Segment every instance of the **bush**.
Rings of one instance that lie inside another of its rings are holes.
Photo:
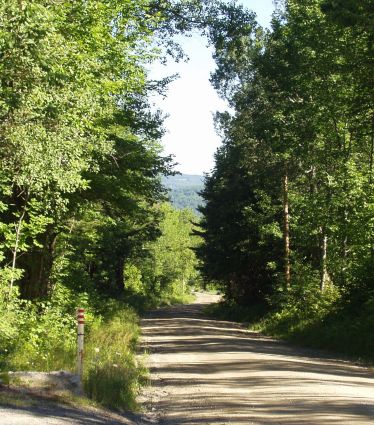
[[[288,338],[294,333],[319,320],[323,320],[325,316],[335,310],[338,302],[341,296],[339,290],[335,287],[328,284],[323,292],[320,291],[318,280],[300,280],[291,287],[289,291],[275,294],[271,302],[275,309],[275,311],[269,313],[255,326],[270,335],[282,338]]]
[[[210,316],[215,317],[222,320],[237,321],[245,323],[250,323],[252,324],[261,319],[265,314],[268,308],[268,304],[258,304],[247,306],[239,305],[232,301],[225,300],[218,303],[209,305],[205,308],[204,312]]]
[[[3,296],[0,302],[0,313],[3,319],[0,323],[0,329],[1,333],[0,342],[2,349],[0,356],[2,370],[25,370],[48,371],[62,369],[73,370],[75,366],[76,346],[76,310],[78,306],[88,307],[88,302],[86,294],[75,294],[70,290],[61,286],[57,286],[51,301],[35,302],[18,299],[16,287],[10,300]],[[86,319],[89,327],[93,317],[88,308]]]

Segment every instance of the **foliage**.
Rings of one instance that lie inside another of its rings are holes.
[[[176,213],[164,205],[167,194],[160,177],[172,174],[172,158],[163,156],[160,139],[163,133],[161,112],[152,110],[149,99],[151,93],[163,93],[173,77],[158,81],[149,81],[147,67],[153,60],[164,60],[168,55],[180,60],[183,54],[172,38],[174,34],[206,26],[207,16],[218,4],[209,1],[165,2],[121,0],[97,1],[11,0],[0,4],[0,360],[2,369],[50,370],[58,368],[73,369],[75,362],[75,309],[85,307],[90,365],[85,372],[87,390],[93,398],[112,407],[133,407],[135,394],[140,377],[134,358],[134,345],[138,331],[136,317],[126,303],[140,301],[143,306],[188,297],[187,287],[196,277],[196,258],[189,248],[192,213]],[[94,347],[99,346],[101,357],[95,362]],[[105,337],[111,335],[111,346]]]
[[[76,307],[86,307],[85,316],[85,351],[84,386],[88,397],[105,406],[118,409],[136,408],[135,397],[144,373],[143,366],[136,361],[135,356],[136,341],[139,334],[138,317],[133,309],[113,300],[107,299],[104,306],[98,309],[93,309],[93,304],[89,305],[87,295],[83,294],[74,294],[66,288],[59,287],[55,289],[53,298],[47,302],[32,303],[14,298],[12,308],[4,303],[0,304],[3,319],[1,323],[1,342],[0,362],[2,370],[31,370],[36,371],[66,370],[75,371],[76,357]]]
[[[76,307],[81,306],[86,307],[88,302],[86,294],[74,294],[66,288],[57,287],[54,296],[50,301],[33,302],[26,300],[21,300],[14,296],[11,302],[5,303],[3,298],[0,306],[2,315],[1,328],[2,339],[1,343],[2,351],[0,355],[1,367],[8,370],[43,370],[47,371],[59,369],[69,369],[74,368],[74,360],[76,356]],[[88,327],[92,321],[92,315],[88,311],[87,318]]]
[[[218,113],[215,120],[223,138],[223,145],[217,150],[213,172],[207,176],[202,196],[206,203],[202,208],[201,233],[203,244],[198,250],[204,277],[223,286],[228,305],[233,304],[237,309],[267,306],[270,315],[260,327],[273,335],[322,341],[325,346],[344,349],[338,338],[345,342],[348,334],[357,345],[348,344],[352,353],[368,354],[374,340],[360,312],[365,310],[371,323],[370,303],[374,286],[373,215],[374,196],[373,183],[373,87],[370,82],[374,63],[373,47],[372,10],[367,1],[287,0],[274,14],[270,31],[261,29],[251,16],[238,9],[232,24],[236,30],[227,34],[228,27],[212,28],[209,34],[217,66],[211,80],[217,90],[229,103],[232,113]]]
[[[134,286],[139,286],[139,277],[141,276],[144,293],[152,293],[158,297],[165,298],[183,297],[189,293],[189,289],[197,282],[199,275],[197,271],[197,259],[194,250],[200,242],[200,238],[192,234],[196,217],[190,210],[176,210],[167,203],[160,206],[160,211],[164,217],[160,224],[160,236],[156,240],[144,244],[140,251],[133,260],[132,269],[133,273],[128,283],[125,279],[125,289],[132,291]]]
[[[190,209],[199,214],[198,209],[199,205],[203,202],[198,192],[202,188],[198,186],[192,186],[190,187],[171,191],[169,197],[170,195],[170,200],[173,205],[174,206],[179,209]]]
[[[189,289],[201,279],[197,267],[208,281],[224,289],[230,313],[252,306],[252,318],[268,310],[270,315],[260,326],[277,335],[305,337],[337,344],[344,325],[362,353],[372,349],[373,285],[374,194],[373,187],[374,150],[372,97],[373,46],[372,13],[367,1],[293,0],[287,0],[274,16],[271,30],[260,29],[253,14],[235,3],[216,0],[186,1],[121,0],[95,1],[11,0],[0,3],[0,352],[2,368],[47,369],[73,367],[75,308],[86,307],[90,366],[85,373],[87,389],[93,398],[112,407],[132,406],[140,375],[132,354],[137,333],[136,318],[127,303],[139,308],[187,298]],[[170,55],[179,60],[184,55],[171,36],[194,29],[202,31],[215,48],[216,71],[212,76],[212,83],[229,104],[233,113],[218,113],[215,120],[224,140],[216,155],[216,164],[203,189],[200,228],[192,211],[175,210],[165,202],[168,196],[161,177],[174,174],[172,158],[163,156],[160,144],[163,117],[159,111],[153,111],[149,99],[152,92],[163,93],[172,76],[162,81],[148,81],[147,64]]]
[[[168,159],[160,156],[155,137],[159,119],[151,117],[144,100],[147,90],[145,64],[158,55],[152,44],[151,37],[161,16],[151,16],[145,21],[140,17],[147,12],[148,2],[97,2],[93,5],[82,2],[67,2],[62,5],[49,1],[34,0],[29,2],[10,1],[1,5],[0,16],[1,45],[0,55],[7,58],[1,68],[0,114],[1,184],[4,205],[0,217],[4,257],[2,262],[5,269],[10,262],[12,272],[18,267],[25,271],[19,282],[22,297],[31,299],[49,296],[53,283],[50,278],[58,236],[63,233],[69,220],[80,218],[80,208],[86,209],[87,198],[93,198],[99,202],[109,201],[103,192],[103,180],[113,190],[124,187],[117,198],[112,195],[112,205],[133,197],[131,189],[126,193],[125,185],[131,172],[137,176],[136,185],[142,179],[147,185],[137,198],[150,195],[149,205],[162,195],[156,174],[166,171]],[[135,164],[128,168],[129,160]],[[10,287],[16,279],[12,278]]]

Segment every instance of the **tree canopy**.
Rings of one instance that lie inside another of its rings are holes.
[[[217,114],[216,120],[223,136],[223,146],[217,150],[215,168],[207,179],[202,195],[207,204],[203,209],[202,234],[205,242],[199,251],[205,276],[224,285],[227,295],[242,304],[269,300],[269,295],[308,283],[323,290],[330,284],[351,295],[359,285],[363,302],[374,285],[372,269],[373,261],[373,94],[372,78],[373,66],[372,9],[367,2],[336,2],[313,0],[297,1],[289,0],[274,14],[271,30],[264,30],[244,15],[239,16],[238,34],[233,38],[212,32],[211,39],[214,46],[217,69],[212,78],[213,85],[229,101],[234,113]]]

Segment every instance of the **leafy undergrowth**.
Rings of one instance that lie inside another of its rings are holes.
[[[280,312],[269,315],[252,327],[266,334],[278,338],[284,339],[303,346],[326,349],[340,354],[353,360],[370,364],[374,364],[374,299],[370,299],[365,304],[355,311],[347,306],[343,306],[323,315],[317,314],[307,318],[298,316],[284,310]]]
[[[36,371],[45,372],[61,370],[75,372],[76,362],[76,310],[78,306],[85,308],[85,338],[84,385],[85,394],[98,405],[118,410],[137,410],[136,396],[141,385],[145,382],[146,370],[136,357],[136,345],[140,332],[138,312],[161,305],[189,302],[194,298],[185,292],[166,292],[158,297],[150,297],[126,294],[125,300],[101,299],[99,307],[95,307],[95,302],[81,294],[77,295],[63,287],[57,287],[53,299],[45,302],[32,302],[21,300],[16,296],[7,303],[0,303],[0,370],[2,383],[6,381],[7,371]],[[82,398],[82,404],[87,402]],[[129,303],[135,306],[130,308]]]
[[[85,346],[84,383],[85,392],[88,397],[100,405],[114,409],[136,409],[135,397],[145,374],[145,368],[136,361],[135,352],[136,344],[139,333],[138,317],[133,309],[120,303],[112,301],[111,311],[103,315],[92,315],[88,310],[86,315],[87,320]],[[12,332],[13,339],[7,342],[7,348],[1,352],[1,371],[49,371],[62,369],[74,372],[76,363],[76,336],[75,311],[71,314],[64,314],[57,308],[51,306],[43,311],[37,309],[39,318],[36,317],[35,304],[28,309],[23,305],[23,321],[17,325],[18,335]]]
[[[239,305],[232,301],[223,300],[215,304],[211,304],[205,307],[204,312],[208,315],[215,318],[223,320],[234,321],[243,323],[250,324],[254,323],[264,317],[266,309],[266,305],[259,305],[245,306]]]
[[[374,297],[370,297],[364,302],[358,306],[351,303],[344,303],[334,289],[330,287],[323,295],[314,290],[309,292],[304,289],[301,294],[300,288],[287,296],[287,300],[283,300],[282,306],[270,311],[264,305],[250,306],[240,306],[232,302],[223,302],[207,307],[206,312],[210,315],[220,319],[236,321],[246,323],[251,330],[255,330],[272,337],[289,341],[301,346],[328,350],[349,359],[371,365],[374,364]]]
[[[87,297],[83,295],[73,295],[72,291],[62,287],[57,287],[53,300],[42,302],[33,302],[19,299],[16,294],[6,302],[4,296],[0,296],[0,371],[31,371],[72,370],[75,364],[76,352],[76,307],[81,306],[87,309],[86,319],[88,332],[94,320],[92,309],[89,309]]]
[[[146,295],[141,293],[131,292],[129,290],[125,297],[128,304],[134,307],[134,308],[140,315],[146,311],[162,306],[166,306],[176,304],[187,304],[193,302],[195,297],[189,292],[169,292],[163,293],[157,296],[153,295]]]

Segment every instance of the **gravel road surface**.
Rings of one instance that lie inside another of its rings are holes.
[[[242,326],[229,322],[212,320],[203,316],[202,311],[205,304],[215,301],[215,296],[200,294],[195,304],[184,306],[176,306],[153,311],[142,321],[144,346],[150,351],[151,387],[143,393],[142,400],[148,411],[147,422],[163,425],[260,424],[317,425],[374,424],[374,375],[372,371],[346,362],[330,359],[325,355],[308,350],[299,349],[245,330]]]

